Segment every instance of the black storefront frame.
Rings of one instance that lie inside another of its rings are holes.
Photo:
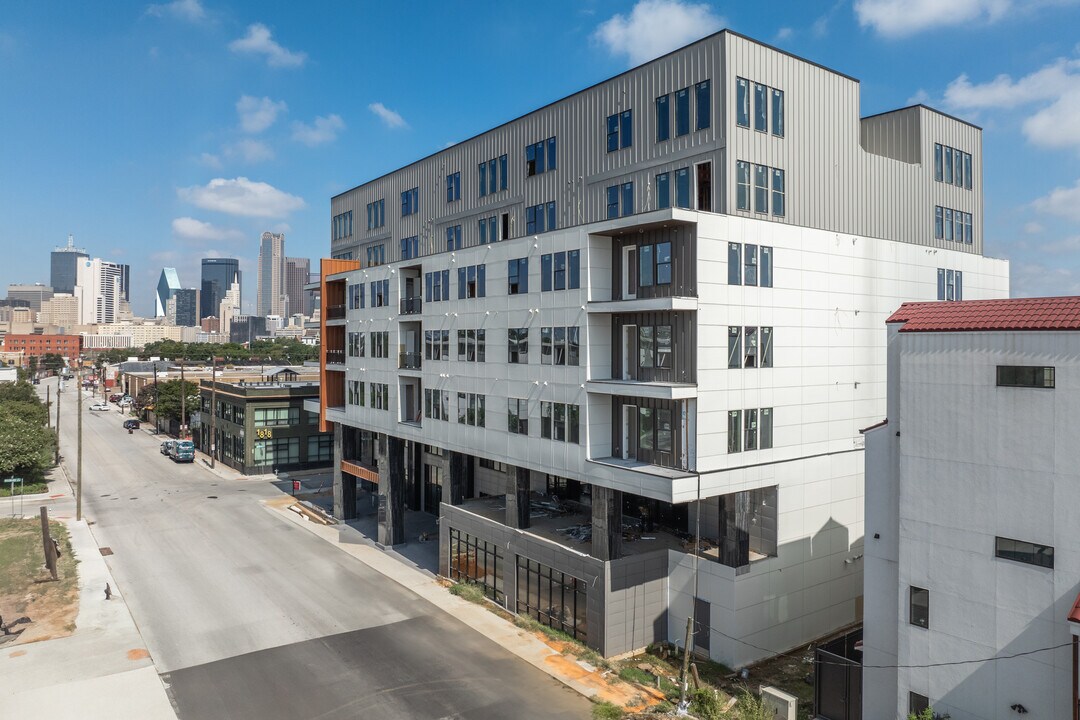
[[[449,560],[450,578],[455,581],[472,583],[483,589],[485,596],[505,607],[506,603],[506,596],[501,584],[502,578],[501,574],[504,557],[501,547],[451,527],[449,531]],[[477,571],[469,572],[468,562],[463,569],[461,561],[463,547],[466,551],[465,558],[475,558],[474,566]],[[494,578],[494,585],[489,584],[485,579],[489,577]],[[483,574],[479,573],[482,567]]]
[[[583,642],[588,641],[587,612],[587,587],[584,581],[518,554],[517,558],[516,589],[517,597],[516,612],[520,615],[525,615]],[[536,592],[536,606],[530,603],[534,588]],[[572,620],[568,623],[567,616]]]

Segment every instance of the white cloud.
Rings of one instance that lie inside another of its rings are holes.
[[[1080,249],[1080,235],[1065,238],[1061,240],[1045,244],[1039,247],[1041,251],[1048,254],[1068,254],[1074,258]]]
[[[1010,296],[1015,297],[1042,297],[1080,294],[1080,280],[1075,269],[1059,266],[1050,267],[1037,263],[1026,263],[1017,259],[1010,259]]]
[[[207,167],[214,169],[222,169],[222,164],[220,158],[216,155],[210,153],[202,152],[199,158],[199,163]]]
[[[199,0],[174,0],[170,2],[161,4],[153,4],[147,7],[146,11],[148,15],[159,17],[169,16],[191,22],[198,22],[206,18],[206,13]]]
[[[1025,224],[1023,229],[1025,233],[1033,235],[1042,233],[1045,229],[1044,226],[1037,222],[1032,221]]]
[[[630,12],[629,17],[617,13],[598,27],[593,37],[615,55],[625,55],[633,66],[655,58],[720,29],[725,21],[706,3],[696,4],[674,0],[640,0]]]
[[[1041,105],[1023,123],[1022,128],[1027,139],[1035,145],[1052,148],[1073,147],[1080,149],[1080,59],[1059,59],[1015,81],[1004,73],[985,83],[973,84],[966,74],[961,75],[948,85],[945,92],[946,106],[959,109],[1009,109],[1032,105]]]
[[[1057,187],[1046,196],[1036,199],[1032,204],[1037,211],[1048,214],[1063,217],[1070,220],[1080,222],[1080,180],[1071,188]]]
[[[390,128],[400,128],[407,127],[407,123],[400,114],[386,107],[380,102],[369,104],[368,109],[377,116]]]
[[[906,105],[931,104],[931,97],[924,89],[921,88],[908,98]]]
[[[871,27],[878,33],[885,36],[898,37],[937,27],[951,26],[978,21],[994,22],[1002,18],[1011,8],[1013,0],[855,0],[854,9],[861,27]]]
[[[345,129],[345,124],[341,117],[335,114],[324,117],[318,116],[310,125],[302,122],[293,122],[293,139],[312,147],[334,141],[339,133]]]
[[[248,217],[278,218],[287,216],[290,212],[304,208],[306,204],[303,199],[277,189],[267,183],[250,181],[247,177],[238,177],[234,179],[215,178],[204,186],[193,186],[176,190],[180,199],[207,210]]]
[[[232,41],[229,45],[230,50],[237,53],[248,53],[266,56],[267,65],[273,67],[298,67],[304,64],[307,58],[306,53],[288,50],[273,40],[271,30],[261,23],[256,23],[249,26],[244,37]]]
[[[190,217],[181,217],[171,220],[172,233],[175,238],[203,242],[234,241],[242,241],[245,237],[244,233],[235,229],[224,228]]]
[[[777,32],[775,38],[778,41],[783,41],[789,39],[793,36],[793,29],[790,27],[781,27]]]
[[[236,110],[240,119],[241,128],[246,132],[255,134],[263,131],[273,125],[279,114],[287,111],[287,104],[283,101],[274,101],[268,97],[257,98],[253,96],[242,95],[236,104]]]
[[[231,159],[237,159],[245,163],[252,164],[270,160],[275,157],[273,150],[263,142],[248,138],[222,147],[224,154]]]

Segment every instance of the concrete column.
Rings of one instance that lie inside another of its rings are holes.
[[[450,452],[449,457],[448,469],[449,487],[444,501],[452,505],[461,505],[468,494],[470,462],[471,458],[467,454],[456,452]]]
[[[405,539],[404,521],[405,517],[405,481],[404,470],[405,454],[404,440],[391,436],[386,436],[386,451],[384,456],[380,452],[379,463],[378,530],[378,543],[384,546],[391,546],[404,543]]]
[[[530,471],[525,468],[511,466],[508,470],[505,498],[506,506],[505,524],[510,527],[521,529],[530,527]]]
[[[593,485],[592,490],[592,555],[598,559],[606,561],[621,558],[622,524],[622,492]]]
[[[336,519],[341,520],[348,519],[346,513],[348,509],[344,499],[343,474],[341,468],[341,462],[343,458],[343,428],[341,423],[334,423],[333,440],[332,470],[333,474],[333,514]],[[352,507],[355,514],[355,501]]]

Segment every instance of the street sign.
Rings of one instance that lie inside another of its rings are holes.
[[[12,517],[17,517],[15,510],[15,497],[14,488],[16,483],[18,483],[20,487],[20,510],[19,517],[22,513],[23,498],[22,500],[23,478],[13,478],[15,477],[3,480],[9,486],[12,508]]]

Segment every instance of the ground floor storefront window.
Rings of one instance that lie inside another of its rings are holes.
[[[253,464],[257,466],[264,465],[282,465],[300,463],[300,452],[299,437],[283,438],[256,440],[253,449]]]
[[[472,582],[483,588],[485,595],[500,604],[505,606],[505,596],[500,572],[503,561],[502,549],[498,545],[481,540],[451,527],[449,531],[450,537],[449,557],[450,579],[461,582]]]
[[[587,641],[587,620],[586,585],[583,581],[521,556],[517,556],[517,613],[531,617],[542,623],[582,641]]]

